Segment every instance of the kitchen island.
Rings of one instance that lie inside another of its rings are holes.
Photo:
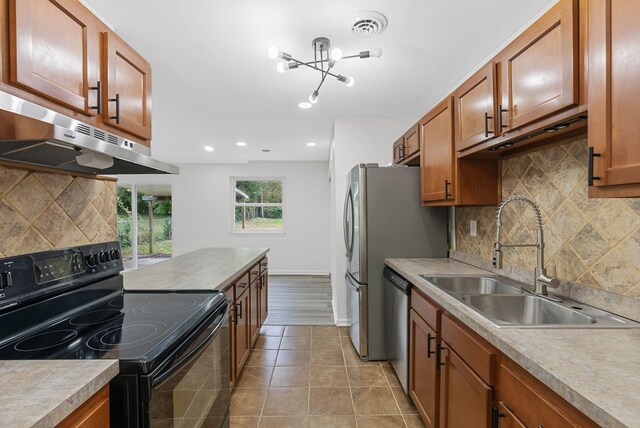
[[[136,270],[123,273],[124,289],[129,291],[142,290],[223,290],[240,278],[242,274],[264,257],[269,252],[269,248],[205,248],[188,253],[151,265]]]
[[[118,373],[118,360],[104,360],[44,360],[0,361],[0,377],[2,381],[0,391],[2,426],[19,427],[54,427],[66,418],[109,383]]]
[[[516,328],[500,328],[444,291],[434,286],[419,275],[496,275],[491,272],[451,259],[387,259],[386,264],[406,279],[423,294],[511,359],[560,396],[601,426],[614,427],[640,427],[640,384],[636,381],[640,371],[640,329]]]

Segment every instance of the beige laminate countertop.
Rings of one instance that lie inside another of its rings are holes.
[[[21,427],[52,427],[62,421],[119,373],[118,360],[23,360],[19,361],[0,361],[0,413],[2,420],[2,426]]]
[[[492,344],[507,356],[515,361],[597,423],[606,427],[640,427],[640,329],[524,329],[498,328],[489,321],[451,296],[421,278],[420,274],[434,275],[477,274],[492,275],[492,273],[451,259],[387,259],[385,263],[405,278],[421,291]]]
[[[248,269],[268,253],[269,248],[204,248],[132,271],[123,273],[123,285],[125,290],[177,290],[222,289],[237,279],[242,272]]]

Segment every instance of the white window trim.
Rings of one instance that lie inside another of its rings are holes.
[[[245,176],[234,176],[230,178],[230,202],[229,219],[230,235],[241,236],[269,235],[270,236],[286,235],[287,218],[286,177],[278,176],[253,176],[249,177]],[[283,215],[282,220],[282,229],[278,230],[259,229],[243,230],[235,229],[235,209],[236,205],[235,196],[236,181],[280,181],[282,184],[282,203],[249,203],[244,206],[281,206]]]

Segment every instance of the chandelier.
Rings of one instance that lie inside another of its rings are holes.
[[[312,40],[312,45],[314,57],[312,61],[302,61],[294,58],[288,53],[281,51],[275,46],[270,47],[268,51],[269,56],[273,59],[279,58],[281,60],[277,65],[277,71],[283,73],[288,70],[296,69],[300,67],[306,67],[321,73],[319,84],[309,97],[309,102],[298,103],[300,108],[309,108],[318,101],[319,92],[327,77],[330,76],[350,87],[354,85],[354,78],[333,73],[332,70],[338,62],[347,59],[358,58],[363,59],[372,57],[379,58],[382,54],[382,49],[378,48],[368,51],[363,51],[357,54],[343,56],[341,48],[335,48],[331,49],[331,44],[329,39],[325,37],[319,37]]]

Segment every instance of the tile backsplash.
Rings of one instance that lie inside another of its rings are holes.
[[[116,183],[112,181],[74,177],[68,175],[29,171],[0,166],[0,257],[4,257],[32,252],[116,239]]]
[[[545,248],[545,260],[547,267],[555,265],[559,279],[635,299],[640,299],[640,199],[587,199],[587,142],[585,138],[574,142],[511,158],[502,161],[502,199],[518,194],[529,196],[538,203],[543,213]],[[457,207],[456,212],[456,250],[486,260],[491,260],[495,233],[495,221],[496,207]],[[530,207],[522,203],[515,202],[506,207],[502,217],[502,243],[525,243],[536,242],[536,233],[534,216]],[[536,264],[536,248],[505,248],[503,253],[505,266],[529,270],[533,270]],[[470,220],[477,220],[477,237],[470,237]]]

